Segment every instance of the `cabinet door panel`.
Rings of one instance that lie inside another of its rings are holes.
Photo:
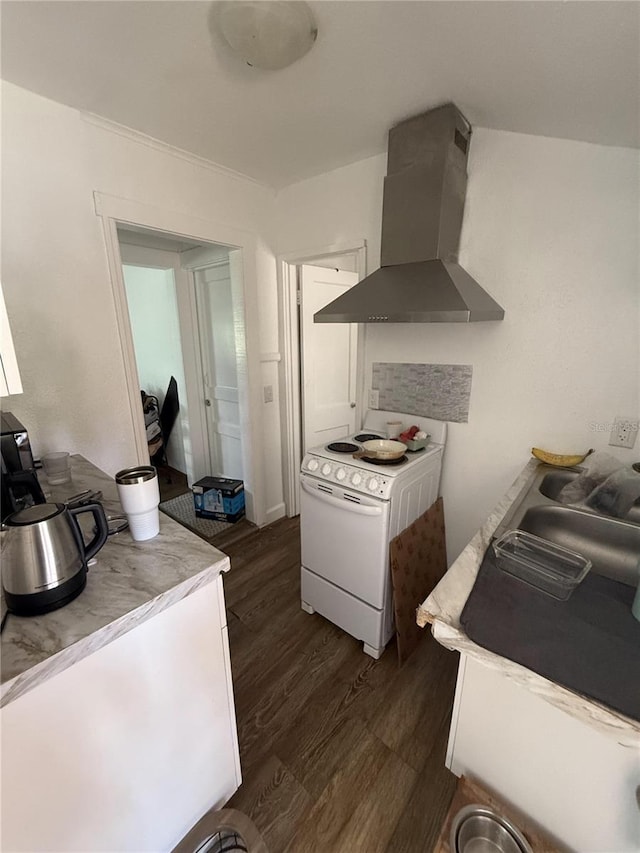
[[[458,681],[456,696],[457,716],[452,724],[450,769],[458,775],[464,774],[477,779],[504,801],[514,806],[562,843],[582,853],[609,851],[636,853],[640,847],[640,823],[635,791],[640,782],[640,755],[637,749],[624,746],[552,705],[499,673],[463,655],[460,662],[464,669]]]
[[[228,656],[220,614],[221,578],[194,593],[2,709],[2,848],[14,851],[52,850],[79,851],[159,851],[171,849],[197,819],[212,806],[223,806],[239,785],[237,746]]]

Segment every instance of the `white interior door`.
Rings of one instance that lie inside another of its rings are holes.
[[[313,322],[313,314],[357,283],[357,273],[304,265],[300,269],[300,295],[301,379],[303,453],[311,447],[341,438],[355,430],[356,398],[357,337],[357,324],[330,324]]]
[[[211,462],[211,473],[244,480],[240,416],[238,377],[233,298],[229,257],[214,265],[194,271],[195,290],[199,330],[203,380],[203,388]]]

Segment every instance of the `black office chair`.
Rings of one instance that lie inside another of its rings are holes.
[[[152,463],[157,466],[167,467],[166,449],[173,428],[177,419],[180,407],[179,404],[178,387],[175,377],[171,376],[170,380],[160,412],[159,420],[162,439],[162,446],[152,458]],[[171,483],[171,478],[168,474],[167,482]]]

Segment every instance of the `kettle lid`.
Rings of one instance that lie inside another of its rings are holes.
[[[44,521],[54,517],[64,511],[65,507],[63,504],[51,503],[44,503],[31,506],[14,513],[6,519],[5,524],[12,526],[28,525]]]

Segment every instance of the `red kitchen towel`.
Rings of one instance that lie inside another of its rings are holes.
[[[390,559],[394,596],[394,606],[399,664],[403,663],[414,650],[427,630],[419,627],[416,621],[416,610],[437,584],[447,570],[443,500],[440,496],[427,511],[390,542]]]

